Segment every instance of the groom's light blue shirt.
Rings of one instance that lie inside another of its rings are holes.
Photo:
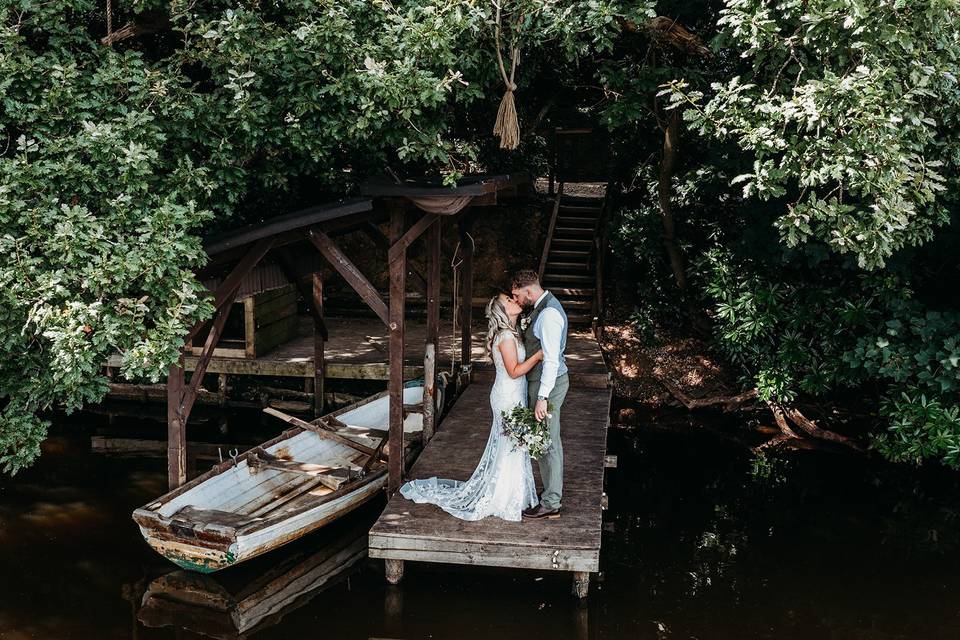
[[[566,337],[566,319],[562,311],[551,304],[540,312],[534,324],[533,329],[534,334],[540,341],[544,357],[543,366],[538,393],[539,396],[548,396],[554,387],[558,376],[566,373],[566,366],[563,360],[563,353]],[[540,306],[547,294],[546,290],[536,301],[535,308]]]

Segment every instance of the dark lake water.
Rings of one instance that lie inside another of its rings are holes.
[[[644,428],[610,430],[610,451],[619,455],[619,467],[607,473],[610,508],[605,517],[601,575],[592,582],[590,599],[581,606],[571,598],[569,574],[408,564],[405,581],[398,587],[386,586],[381,563],[361,557],[324,585],[311,582],[312,569],[334,549],[362,548],[362,532],[376,518],[377,503],[334,526],[266,556],[209,577],[185,575],[148,548],[129,516],[134,508],[165,492],[165,461],[161,458],[116,458],[90,452],[90,436],[104,429],[103,418],[87,417],[58,426],[38,465],[12,479],[0,479],[0,639],[239,637],[274,638],[531,638],[535,639],[798,638],[960,638],[960,483],[955,473],[897,468],[863,456],[824,452],[798,452],[758,463],[742,450],[695,428],[688,433]]]

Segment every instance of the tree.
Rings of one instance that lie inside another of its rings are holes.
[[[875,437],[875,446],[891,459],[917,462],[934,457],[960,469],[960,383],[957,298],[935,296],[929,257],[915,247],[950,242],[951,230],[939,231],[955,212],[958,174],[957,118],[960,96],[957,87],[960,9],[955,2],[814,2],[727,0],[719,22],[724,32],[715,43],[722,58],[743,65],[707,91],[682,80],[668,83],[664,91],[706,144],[734,141],[751,168],[731,181],[743,186],[738,214],[703,252],[697,266],[717,323],[717,343],[780,418],[794,416],[799,427],[809,426],[790,404],[802,397],[822,398],[846,388],[870,401],[880,389],[879,409],[889,427]],[[767,231],[775,228],[780,244]]]
[[[101,369],[111,354],[123,354],[123,376],[157,380],[176,359],[188,328],[211,312],[204,292],[192,274],[205,260],[199,237],[219,227],[284,212],[276,204],[350,189],[356,179],[391,166],[444,172],[450,181],[476,165],[478,142],[489,137],[489,128],[454,129],[462,113],[474,108],[493,126],[491,99],[500,80],[493,53],[493,5],[469,1],[305,0],[240,4],[231,2],[141,1],[125,19],[166,25],[165,30],[143,36],[157,27],[124,30],[136,36],[102,45],[102,5],[89,0],[0,1],[0,238],[0,334],[0,464],[13,473],[38,456],[47,425],[37,414],[55,406],[69,411],[102,398],[107,386]],[[522,39],[526,69],[537,69],[538,60],[566,60],[609,45],[619,17],[635,15],[617,2],[596,1],[561,4],[545,0],[513,0],[503,3],[507,39]],[[298,193],[309,182],[310,196]]]
[[[728,0],[719,22],[724,29],[725,45],[734,48],[749,65],[745,73],[712,85],[713,94],[704,105],[686,111],[685,116],[700,133],[733,140],[754,156],[752,170],[733,179],[743,185],[744,196],[786,200],[787,205],[775,224],[789,247],[817,240],[839,254],[851,254],[864,269],[879,269],[897,251],[932,239],[935,229],[950,219],[943,195],[948,187],[948,174],[955,176],[960,147],[956,134],[960,97],[957,85],[960,7],[956,2],[887,0],[875,2],[819,1]],[[702,94],[685,95],[682,84],[675,84],[674,100],[698,102]]]

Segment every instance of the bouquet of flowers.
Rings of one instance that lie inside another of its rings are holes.
[[[552,443],[550,438],[548,425],[546,420],[541,421],[537,420],[533,409],[519,405],[508,411],[501,411],[503,434],[509,437],[513,440],[515,447],[521,447],[527,449],[531,457],[540,458],[550,447]],[[548,405],[548,412],[553,410],[552,405]]]

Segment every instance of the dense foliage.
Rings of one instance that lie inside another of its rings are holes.
[[[0,464],[13,473],[36,457],[47,427],[37,413],[56,405],[69,411],[102,397],[107,387],[102,369],[110,354],[122,354],[124,376],[158,379],[175,359],[187,328],[210,310],[192,273],[204,261],[199,236],[240,219],[278,214],[294,203],[343,192],[364,175],[391,167],[399,171],[430,167],[453,178],[474,166],[502,89],[492,47],[494,7],[489,3],[466,1],[309,0],[238,3],[146,0],[122,5],[113,22],[159,25],[159,31],[104,46],[104,4],[90,0],[2,0],[0,12],[0,249],[5,257],[0,270]],[[504,3],[504,40],[521,43],[525,56],[519,79],[539,68],[537,60],[565,61],[611,45],[619,17],[636,17],[637,3],[512,0]],[[482,115],[470,129],[455,125],[472,107]]]
[[[103,6],[91,0],[0,0],[0,337],[0,463],[13,472],[35,459],[47,426],[37,415],[52,406],[73,409],[102,397],[107,387],[101,368],[111,354],[122,354],[124,375],[158,380],[175,359],[187,328],[210,311],[192,273],[204,260],[199,236],[227,225],[280,213],[294,205],[343,194],[366,176],[385,171],[443,173],[450,182],[466,171],[513,167],[542,168],[542,142],[534,128],[602,122],[613,134],[613,173],[624,193],[614,240],[618,268],[633,269],[642,283],[638,320],[699,305],[709,311],[716,344],[763,400],[788,403],[843,399],[884,418],[874,444],[891,459],[918,462],[932,457],[960,467],[960,295],[949,279],[958,276],[958,21],[958,3],[952,0],[701,0],[682,2],[503,0],[503,52],[520,47],[517,96],[523,143],[512,155],[498,150],[489,130],[504,88],[494,53],[494,3],[477,0],[315,0],[243,2],[142,0],[120,8],[113,21],[161,24],[158,31],[104,46]],[[662,165],[665,134],[674,135],[681,112],[677,162]],[[655,28],[645,21],[657,14],[670,18]]]
[[[873,442],[891,460],[918,462],[932,457],[960,469],[960,298],[949,280],[960,275],[957,204],[960,49],[960,4],[935,0],[906,2],[726,0],[705,35],[712,34],[712,59],[683,60],[663,84],[659,97],[681,111],[688,125],[684,163],[673,182],[674,201],[683,214],[682,236],[698,294],[712,314],[716,344],[763,400],[783,403],[837,401],[882,418]],[[658,225],[653,174],[647,165],[637,173],[637,189],[647,197],[623,212],[620,231],[624,250],[634,250],[665,301],[670,295],[663,257],[651,256]]]

